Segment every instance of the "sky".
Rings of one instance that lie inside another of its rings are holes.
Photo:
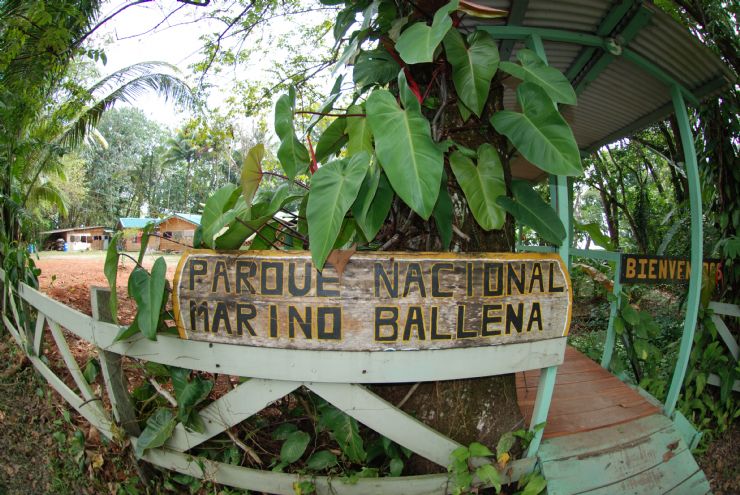
[[[107,57],[107,64],[97,63],[102,76],[137,62],[163,61],[177,66],[186,80],[193,86],[199,81],[190,75],[189,65],[203,59],[201,36],[211,33],[220,33],[226,26],[225,22],[209,19],[198,19],[214,12],[216,5],[198,7],[181,3],[174,0],[159,0],[128,8],[103,25],[94,38],[94,42],[103,46]],[[272,46],[268,55],[262,54],[251,59],[248,64],[237,65],[220,73],[215,82],[218,86],[210,90],[207,100],[209,108],[221,106],[229,95],[234,80],[244,79],[265,80],[269,77],[266,71],[274,61],[286,55],[285,51]],[[135,106],[142,109],[148,117],[173,128],[187,118],[171,104],[153,95],[147,95],[138,99]],[[290,19],[279,18],[270,22],[269,35],[276,36],[293,33],[298,22],[309,25],[321,19],[325,13],[310,12]],[[131,1],[114,0],[105,6],[101,20]],[[214,84],[214,77],[208,82]],[[247,125],[250,119],[245,118]]]

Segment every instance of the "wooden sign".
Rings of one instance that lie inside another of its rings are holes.
[[[255,346],[303,349],[364,351],[434,349],[507,344],[560,337],[567,334],[571,313],[571,283],[561,258],[555,254],[478,254],[369,252],[353,254],[341,274],[327,263],[322,273],[314,269],[309,252],[302,251],[257,251],[223,252],[195,250],[183,255],[176,270],[172,302],[181,338]]]
[[[622,254],[620,280],[621,284],[644,284],[683,282],[690,280],[691,262],[685,258],[629,254]],[[721,270],[720,259],[704,259],[703,264],[704,272],[713,274],[713,279]]]

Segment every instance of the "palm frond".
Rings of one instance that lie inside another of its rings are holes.
[[[42,203],[47,203],[56,206],[61,216],[67,216],[68,212],[68,207],[65,195],[54,183],[47,181],[43,182],[40,182],[31,189],[28,200],[31,205],[38,205]]]

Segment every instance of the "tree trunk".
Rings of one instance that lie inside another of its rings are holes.
[[[402,409],[438,431],[465,445],[478,441],[493,448],[503,433],[526,426],[517,402],[514,374],[417,384],[389,385],[374,385],[373,390],[394,405],[404,401]],[[434,119],[435,115],[429,116],[430,121],[438,123],[431,131],[439,139],[450,134],[453,128],[455,141],[474,150],[483,143],[490,143],[498,150],[502,160],[508,191],[511,180],[507,140],[494,132],[488,122],[491,113],[503,107],[503,88],[498,81],[494,81],[494,86],[480,121],[473,115],[466,125],[462,120],[454,102],[443,107],[443,114]],[[507,214],[504,229],[485,232],[475,221],[452,171],[446,162],[445,167],[448,179],[448,187],[455,213],[455,224],[460,233],[454,233],[453,243],[463,252],[513,252],[515,247],[514,220]],[[442,248],[436,230],[431,222],[425,222],[405,208],[395,206],[393,215],[394,235],[402,233],[388,249],[420,251]],[[414,455],[409,470],[417,474],[441,471],[439,467]],[[441,82],[440,87],[454,88],[448,73],[446,82]],[[420,79],[429,74],[413,74]],[[470,363],[472,369],[477,363]]]

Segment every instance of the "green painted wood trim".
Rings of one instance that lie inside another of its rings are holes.
[[[552,399],[557,373],[557,365],[541,369],[537,393],[530,425],[530,430],[534,430],[536,426],[546,421]],[[543,429],[539,429],[535,434],[527,450],[526,457],[532,457],[536,456],[543,436]]]
[[[516,248],[518,252],[519,251],[527,252],[550,253],[557,252],[557,248],[552,246],[530,245],[517,244]]]
[[[609,369],[612,358],[616,340],[616,333],[614,327],[614,321],[617,315],[621,301],[621,285],[620,281],[621,263],[621,257],[617,257],[615,263],[613,281],[613,288],[612,292],[616,299],[610,303],[610,312],[607,330],[601,362],[601,366],[606,369]]]
[[[740,306],[738,305],[732,304],[713,301],[709,303],[709,308],[713,310],[717,314],[732,316],[740,318]]]
[[[509,14],[507,20],[507,25],[512,26],[519,26],[523,20],[530,0],[513,0],[511,4]],[[502,39],[499,50],[500,59],[505,61],[509,60],[516,40],[510,39]]]
[[[477,29],[488,32],[493,37],[497,39],[525,40],[533,35],[538,35],[547,40],[552,41],[570,43],[586,46],[592,46],[606,49],[606,40],[599,36],[571,31],[546,28],[527,27],[502,25],[503,26],[478,26]]]
[[[627,25],[619,34],[619,42],[622,49],[627,46],[636,37],[640,30],[648,24],[653,16],[653,12],[641,7]],[[576,93],[579,94],[585,90],[587,86],[595,80],[618,56],[611,52],[601,52],[597,57],[591,67],[578,81],[575,88]]]
[[[619,23],[636,4],[635,0],[623,0],[614,6],[602,20],[596,32],[597,36],[609,36]],[[586,47],[581,52],[576,60],[566,72],[566,77],[572,81],[574,80],[596,52],[596,49],[592,47]]]
[[[678,358],[667,397],[665,402],[664,413],[670,417],[674,411],[680,393],[687,369],[699,312],[703,253],[702,239],[703,235],[701,194],[696,151],[694,145],[694,141],[683,94],[678,86],[673,86],[672,91],[672,97],[684,152],[684,160],[688,179],[691,225],[691,269],[688,294],[686,302],[687,307]]]
[[[621,55],[624,59],[629,61],[645,71],[670,88],[672,93],[677,89],[682,96],[682,101],[684,97],[692,104],[698,106],[700,101],[692,92],[682,86],[672,77],[649,60],[628,48],[624,48]]]
[[[571,257],[581,257],[598,260],[604,261],[615,262],[621,259],[621,253],[612,251],[602,250],[581,249],[577,248],[571,248]]]
[[[674,426],[681,435],[688,446],[691,450],[695,449],[698,445],[703,435],[703,433],[696,430],[692,423],[678,410],[676,410],[673,419]]]

